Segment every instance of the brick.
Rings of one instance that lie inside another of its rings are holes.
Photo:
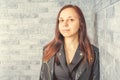
[[[100,0],[99,3],[93,6],[96,6],[94,7],[95,11],[96,12],[100,11],[102,9],[101,4],[102,6],[102,2]]]
[[[109,79],[114,80],[116,80],[116,77],[112,75],[115,75],[116,71],[115,73],[115,63],[112,63],[110,66],[109,64],[107,69],[105,69],[105,73],[104,71],[105,75],[104,73],[105,77],[104,79],[107,80],[111,80]],[[107,66],[107,65],[106,64],[106,66]],[[108,76],[109,76],[109,77],[108,78]]]
[[[119,32],[120,30],[119,26],[120,28],[119,20],[120,22],[120,18],[113,18],[111,19],[106,19],[108,20],[107,29],[112,31]]]
[[[117,19],[120,15],[119,12],[120,14],[120,8],[119,10],[120,6],[120,1],[118,2],[114,5],[115,9],[115,16]]]
[[[14,19],[15,18],[19,19],[18,18],[24,19],[22,18],[37,18],[38,16],[38,14],[32,13],[33,14],[27,13],[12,13],[10,14],[9,12],[8,14],[4,14],[3,18],[5,19],[6,17],[6,19],[10,18]]]
[[[115,74],[116,80],[120,78],[119,67],[120,69],[120,60],[117,60],[116,58],[115,63]]]
[[[105,30],[100,28],[98,28],[98,38],[99,38],[103,40],[105,39]],[[99,40],[100,39],[98,39],[98,40]]]
[[[79,1],[78,0],[76,1],[70,0],[69,4],[70,3],[71,3],[75,5],[79,5]],[[82,3],[84,4],[83,1]]]
[[[0,24],[11,24],[9,23],[14,24],[21,23],[21,20],[19,19],[15,20],[15,19],[0,19]],[[14,20],[14,22],[12,21]]]
[[[99,4],[101,0],[95,0],[95,5]]]
[[[11,2],[15,3],[13,2],[17,3],[26,2],[29,0],[1,0],[0,3],[13,3]]]
[[[106,16],[106,11],[105,10],[101,10],[100,12],[95,14],[95,18],[96,26],[99,28],[104,28],[102,29],[106,28],[107,23]]]
[[[57,7],[53,9],[51,7],[50,9],[52,10],[49,10],[49,13],[42,13],[38,14],[40,18],[54,18],[52,17],[57,18],[57,12],[55,13],[51,12],[54,10],[56,11],[58,10],[55,10],[59,8]]]
[[[9,76],[5,75],[1,77],[0,78],[2,80],[19,80],[18,77],[19,76]]]
[[[113,32],[102,29],[98,28],[98,40],[100,44],[98,45],[103,45],[104,43],[108,43],[109,41],[109,43],[113,42]],[[100,43],[105,42],[102,44]]]
[[[42,12],[43,11],[44,13],[46,11],[47,13],[48,9],[48,8],[52,8],[57,7],[57,3],[55,2],[45,2],[43,3],[23,3],[25,4],[22,3],[18,5],[18,7],[19,9],[30,10],[28,11],[33,10],[30,12],[36,11],[34,10]],[[35,7],[30,7],[33,6]],[[46,5],[47,5],[47,6],[46,7]],[[40,10],[41,10],[41,11],[40,11]]]
[[[101,5],[102,9],[108,7],[110,4],[110,0],[102,0],[102,4]]]
[[[108,53],[106,52],[104,53],[102,53],[101,57],[102,55],[101,59],[102,63],[101,61],[102,66],[107,66],[105,67],[106,69],[110,67],[108,66],[111,66],[113,63],[114,65],[114,57]]]
[[[49,0],[27,0],[30,2],[47,2]]]
[[[112,43],[114,38],[113,37],[113,32],[111,31],[106,31],[105,36],[105,41],[111,43]]]
[[[8,45],[19,45],[20,43],[20,41],[18,40],[14,40],[10,39],[12,40],[5,40],[1,41],[1,44]]]
[[[9,26],[7,25],[0,25],[0,34],[8,33],[9,29]],[[3,37],[2,35],[1,37]]]
[[[118,32],[119,33],[114,33],[113,36],[113,42],[116,46],[120,47],[120,33]]]
[[[100,45],[101,47],[100,47],[100,73],[102,73],[102,74],[100,74],[100,79],[103,80],[105,79],[105,80],[108,80],[108,77],[107,76],[108,76],[108,74],[110,75],[109,73],[110,71],[109,68],[112,66],[112,68],[113,68],[115,62],[114,62],[114,57],[112,56],[110,54],[106,52],[106,49],[103,48],[107,46],[101,46],[101,44]],[[113,69],[110,70],[113,71]],[[113,66],[112,65],[113,65]]]
[[[50,24],[51,23],[52,24],[56,22],[56,18],[52,17],[54,18],[41,18],[39,19],[39,23],[46,23]]]
[[[12,55],[20,55],[20,51],[16,50],[9,50],[9,53],[8,50],[1,50],[1,53],[4,55],[9,55],[7,54]],[[2,47],[3,47],[3,46],[2,45]]]
[[[19,76],[19,80],[31,80],[31,76],[27,75],[22,75],[24,76]]]
[[[51,16],[54,14],[54,18],[56,15],[56,18],[59,11],[61,8],[62,7],[48,7],[49,16],[51,12],[52,13]],[[47,16],[48,16],[48,15],[47,14]]]
[[[66,4],[70,4],[70,0],[59,0],[57,2],[59,7],[60,6],[64,6]]]
[[[0,8],[1,9],[17,9],[18,7],[19,6],[15,3],[11,3],[5,2],[6,3],[1,3]]]
[[[115,14],[115,10],[113,5],[112,7],[107,8],[106,11],[106,17],[109,18],[113,18]]]
[[[112,4],[118,2],[120,0],[110,0],[111,5]]]
[[[111,43],[107,43],[106,50],[109,54],[110,54],[115,58],[119,60],[120,60],[119,57],[120,56],[119,52],[120,48]]]

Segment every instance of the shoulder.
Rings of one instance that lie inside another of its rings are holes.
[[[99,54],[99,48],[94,45],[92,45],[93,50],[95,54],[95,55]]]
[[[94,52],[95,62],[97,60],[98,62],[99,58],[99,48],[94,45],[92,45],[92,47]]]
[[[94,67],[97,66],[99,67],[99,48],[93,45],[92,46],[94,53]]]

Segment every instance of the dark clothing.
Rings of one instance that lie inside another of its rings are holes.
[[[90,64],[86,61],[87,62],[83,62],[84,55],[85,54],[81,53],[80,48],[79,46],[78,49],[77,48],[76,53],[72,61],[69,65],[66,64],[65,53],[64,55],[64,50],[62,47],[60,50],[57,54],[57,55],[53,56],[48,62],[43,62],[42,64],[40,76],[39,80],[99,80],[100,78],[99,79],[100,74],[99,69],[99,54],[98,47],[97,49],[94,45],[93,47],[95,56],[95,59],[92,65],[88,65]],[[56,63],[55,61],[56,57],[57,56],[59,61],[60,61],[60,63]],[[57,79],[54,78],[56,77]]]
[[[81,52],[80,51],[80,46],[78,46],[78,47],[73,58],[72,62],[69,64],[67,64],[65,56],[65,52],[63,46],[62,47],[59,53],[59,55],[58,53],[56,57],[58,58],[59,63],[58,65],[58,61],[56,64],[55,62],[55,72],[54,70],[56,79],[54,80],[75,80],[75,74],[78,67],[77,63],[78,64],[79,63],[80,65],[80,62],[83,57],[83,53]]]

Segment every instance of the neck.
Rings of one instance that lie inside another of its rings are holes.
[[[78,37],[77,35],[76,37],[72,37],[71,39],[71,37],[67,38],[64,38],[64,44],[65,48],[69,49],[73,49],[77,48],[79,44]]]
[[[68,37],[66,38],[65,36],[64,41],[64,46],[66,58],[67,64],[71,63],[71,61],[72,61],[75,54],[75,52],[77,48],[79,43],[78,38],[79,37],[77,37],[73,36],[75,37],[70,38],[72,37]]]

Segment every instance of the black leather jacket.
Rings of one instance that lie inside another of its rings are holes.
[[[97,47],[93,46],[93,47],[95,54],[95,59],[92,65],[90,66],[89,67],[87,62],[84,64],[79,65],[78,69],[75,76],[75,80],[100,80],[99,64],[99,51]],[[54,57],[53,57],[47,62],[42,62],[42,64],[40,74],[39,80],[54,80],[54,75],[53,77],[54,72],[53,74],[54,70]]]

